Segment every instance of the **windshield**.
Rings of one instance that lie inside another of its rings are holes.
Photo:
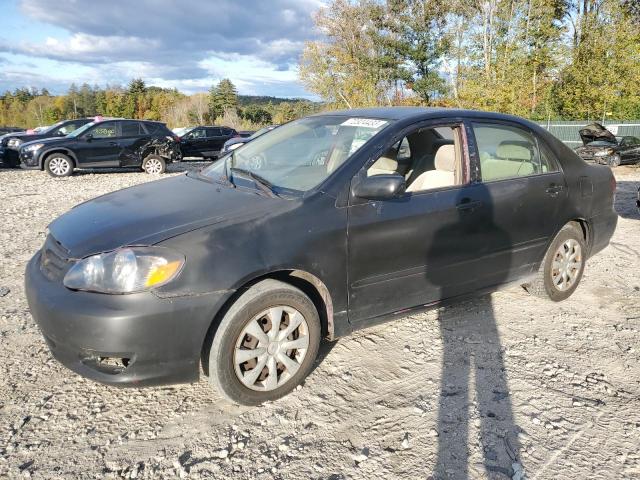
[[[336,116],[314,116],[288,123],[275,129],[268,135],[262,135],[234,152],[222,162],[217,162],[201,172],[203,176],[218,177],[226,169],[241,169],[252,173],[267,181],[275,188],[300,191],[306,191],[318,185],[377,133],[390,124],[390,120]]]
[[[272,126],[268,127],[265,127],[261,129],[260,129],[251,135],[249,138],[253,140],[254,139],[260,136],[269,131],[273,130],[276,127],[270,127]]]
[[[67,137],[71,137],[73,138],[77,137],[86,131],[93,126],[99,122],[90,122],[75,130],[67,135]]]

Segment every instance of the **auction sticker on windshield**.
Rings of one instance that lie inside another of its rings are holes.
[[[378,129],[387,124],[388,122],[384,120],[371,119],[367,118],[350,118],[340,125],[342,126],[365,127],[367,128]]]

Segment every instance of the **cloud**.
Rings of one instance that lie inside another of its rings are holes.
[[[46,37],[35,35],[19,40],[0,39],[0,51],[14,56],[82,67],[86,77],[75,81],[123,83],[133,77],[142,77],[154,83],[178,87],[182,85],[201,89],[222,78],[229,77],[239,86],[241,93],[258,92],[287,85],[294,91],[306,94],[296,79],[297,63],[305,41],[314,38],[312,14],[322,4],[320,0],[249,0],[241,2],[230,0],[205,1],[199,0],[184,0],[179,3],[172,0],[113,0],[107,3],[84,0],[57,2],[54,7],[49,0],[20,0],[20,12],[34,23],[48,26]],[[50,77],[56,77],[55,72],[49,72]]]

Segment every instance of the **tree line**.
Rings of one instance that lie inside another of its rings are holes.
[[[347,108],[378,105],[424,105],[483,109],[515,114],[535,119],[623,119],[640,118],[640,2],[633,0],[333,0],[313,16],[320,40],[307,42],[300,63],[300,77],[305,86],[329,104]]]
[[[79,86],[72,84],[65,95],[52,95],[47,89],[21,88],[0,95],[0,125],[28,128],[52,124],[60,120],[96,116],[131,118],[164,121],[171,127],[186,126],[200,124],[219,124],[238,129],[254,129],[274,123],[283,123],[317,111],[320,106],[312,102],[295,99],[282,99],[270,97],[239,96],[231,80],[225,79],[212,86],[209,92],[186,95],[177,90],[145,85],[144,79],[132,79],[126,87],[116,86],[99,87],[86,84]]]

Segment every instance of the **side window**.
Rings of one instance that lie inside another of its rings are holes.
[[[80,122],[74,122],[67,124],[59,128],[57,133],[60,135],[67,135],[75,130],[85,124],[86,123]]]
[[[217,137],[222,135],[221,130],[220,128],[207,128],[207,137]]]
[[[116,137],[116,122],[102,122],[97,125],[86,133],[92,134],[94,139],[105,138]]]
[[[535,140],[531,134],[525,130],[518,127],[503,125],[483,123],[472,123],[479,154],[482,179],[488,181],[532,175],[544,172],[543,171]]]
[[[367,169],[367,176],[371,176],[383,174],[397,174],[405,177],[408,193],[425,191],[459,185],[463,184],[463,175],[462,171],[463,159],[459,132],[461,127],[457,126],[442,126],[418,129],[394,144]]]
[[[188,134],[189,138],[194,139],[200,139],[205,137],[205,130],[202,128],[198,128],[193,130]]]
[[[121,127],[122,133],[120,134],[124,137],[138,136],[141,134],[139,122],[130,121],[126,121],[121,123]]]
[[[538,142],[540,156],[541,170],[542,174],[543,173],[555,172],[559,170],[557,165],[557,161],[554,159],[554,155],[550,152],[546,146],[539,141]]]

